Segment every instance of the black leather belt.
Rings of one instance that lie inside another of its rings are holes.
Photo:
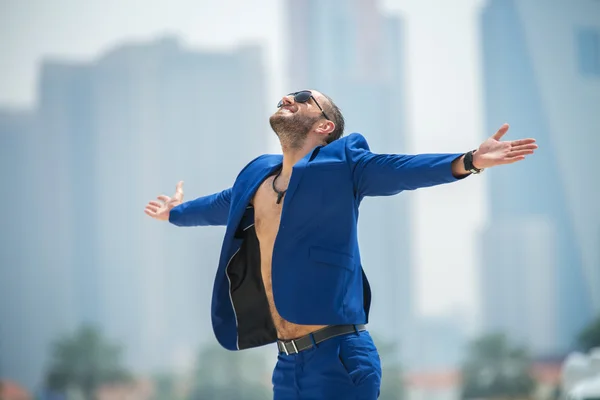
[[[366,325],[362,324],[356,325],[336,325],[328,326],[312,333],[293,340],[278,340],[277,345],[280,353],[285,353],[286,355],[299,353],[300,352],[312,348],[314,344],[317,344],[333,337],[351,333],[357,333],[366,330]]]

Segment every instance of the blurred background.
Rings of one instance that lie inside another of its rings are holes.
[[[600,398],[600,325],[600,3],[596,0],[227,0],[215,1],[103,0],[0,0],[0,224],[0,399],[271,399],[271,375],[278,350],[273,346],[233,353],[220,348],[213,335],[210,318],[210,299],[224,228],[178,228],[145,216],[144,204],[160,194],[172,195],[177,181],[184,180],[187,200],[228,188],[241,168],[258,154],[282,152],[267,122],[282,94],[310,87],[332,96],[347,118],[347,131],[365,134],[373,151],[382,153],[465,152],[476,147],[507,121],[511,126],[506,139],[536,137],[540,150],[522,163],[489,170],[458,183],[363,201],[359,230],[363,264],[374,291],[370,328],[380,349],[384,367],[381,399],[425,400],[558,398],[577,392],[581,398]]]

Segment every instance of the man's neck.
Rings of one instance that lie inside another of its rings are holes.
[[[283,165],[281,173],[281,176],[285,178],[289,178],[292,172],[293,166],[315,148],[318,144],[307,142],[300,148],[293,149],[282,146],[283,158]]]

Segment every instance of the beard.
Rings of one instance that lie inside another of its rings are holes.
[[[315,122],[319,120],[319,116],[314,117],[302,115],[298,112],[290,115],[285,114],[278,111],[271,116],[269,120],[271,127],[279,138],[283,148],[293,149],[296,150],[302,147]]]

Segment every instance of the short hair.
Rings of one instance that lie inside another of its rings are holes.
[[[325,106],[327,116],[335,123],[335,129],[326,137],[326,145],[342,137],[344,132],[345,122],[344,117],[340,109],[333,101],[328,95],[322,94],[328,101],[329,104]]]

